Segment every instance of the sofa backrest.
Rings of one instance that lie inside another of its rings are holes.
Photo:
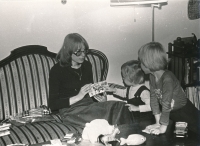
[[[9,56],[1,61],[0,62],[0,121],[5,119],[12,115],[16,115],[16,113],[20,113],[23,111],[28,110],[32,108],[35,108],[41,105],[47,105],[48,101],[48,94],[49,88],[48,84],[49,72],[52,66],[57,62],[55,58],[56,54],[48,51],[46,47],[37,45],[31,45],[25,46],[13,50]],[[108,69],[108,61],[105,55],[101,52],[97,50],[91,49],[90,50],[86,58],[88,60],[91,62],[93,70],[93,78],[95,82],[106,80]]]

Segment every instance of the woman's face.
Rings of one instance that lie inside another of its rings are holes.
[[[72,57],[72,64],[82,64],[84,62],[86,54],[85,48],[82,47],[81,49],[76,51],[76,52],[72,54],[71,59]]]

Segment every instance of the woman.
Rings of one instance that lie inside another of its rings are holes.
[[[88,92],[90,91],[91,85],[93,82],[92,67],[90,63],[85,60],[86,55],[89,48],[87,41],[80,35],[76,33],[71,33],[73,34],[68,34],[65,38],[63,45],[60,51],[58,52],[57,57],[58,63],[53,66],[50,72],[49,79],[49,105],[50,109],[54,112],[59,111],[64,123],[76,124],[84,127],[86,123],[91,121],[95,119],[105,119],[111,124],[128,124],[133,122],[131,115],[127,107],[125,107],[123,102],[112,101],[102,102],[95,102],[89,97]],[[101,101],[105,101],[104,97]],[[100,96],[97,97],[100,98]]]

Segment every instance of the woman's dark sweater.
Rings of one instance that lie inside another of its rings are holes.
[[[59,64],[59,63],[56,64],[51,68],[49,76],[49,104],[48,102],[49,108],[53,111],[57,111],[60,109],[64,108],[69,107],[69,101],[70,97],[72,97],[78,94],[82,86],[89,83],[93,83],[93,79],[92,68],[91,64],[87,61],[84,61],[82,65],[79,69],[74,69],[70,67],[72,66],[62,67]]]

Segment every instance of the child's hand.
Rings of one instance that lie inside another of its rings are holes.
[[[158,123],[151,125],[150,125],[145,128],[147,129],[151,129],[149,130],[153,129],[161,127],[160,126],[160,124],[156,124]]]
[[[129,111],[140,111],[139,108],[139,106],[135,106],[131,104],[125,104],[125,106],[128,106]]]
[[[150,129],[150,133],[153,134],[157,135],[162,134],[166,132],[167,126],[163,125],[160,126],[160,127],[152,129]]]

